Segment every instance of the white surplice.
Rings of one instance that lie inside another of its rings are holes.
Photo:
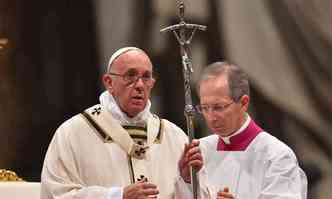
[[[123,187],[131,184],[143,176],[150,182],[156,184],[160,193],[157,197],[162,199],[185,198],[180,195],[175,193],[176,190],[181,190],[181,186],[186,186],[181,178],[178,174],[178,161],[183,151],[184,145],[189,140],[184,132],[174,124],[164,119],[160,120],[157,116],[151,114],[147,120],[147,139],[146,143],[147,149],[143,156],[138,158],[133,156],[138,146],[124,129],[120,125],[118,121],[112,117],[111,113],[102,105],[95,105],[85,111],[85,114],[98,124],[100,128],[105,134],[106,138],[101,135],[92,124],[88,122],[85,116],[79,114],[68,120],[58,128],[49,146],[44,162],[41,180],[41,198],[46,199],[53,199],[57,198],[66,199],[122,199]]]
[[[217,151],[219,139],[219,135],[211,135],[200,140],[200,145],[204,159],[205,167],[204,178],[209,189],[210,194],[209,198],[216,198],[217,191],[229,186],[230,191],[235,197],[235,199],[303,199],[307,198],[307,179],[305,174],[298,164],[297,158],[291,148],[273,136],[265,132],[260,132],[250,143],[244,150],[234,151],[229,150],[221,151]],[[244,125],[248,125],[249,116],[247,121]],[[245,126],[241,129],[247,128]]]

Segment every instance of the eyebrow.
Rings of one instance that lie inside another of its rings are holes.
[[[140,73],[139,72],[137,69],[133,68],[129,68],[129,69],[125,71],[125,73],[132,72]],[[149,70],[145,70],[145,72],[144,70],[142,74],[146,74],[147,73],[152,74],[153,73],[152,69],[151,71]]]

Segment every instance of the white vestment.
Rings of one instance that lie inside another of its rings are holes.
[[[226,187],[229,187],[230,191],[235,197],[235,199],[305,199],[307,194],[307,181],[306,176],[302,169],[299,167],[297,159],[293,151],[285,144],[276,138],[266,132],[260,132],[255,136],[243,150],[233,151],[229,150],[223,151],[218,151],[219,135],[213,135],[200,139],[200,145],[204,159],[205,173],[208,176],[204,176],[209,187],[211,198],[216,198],[217,191],[222,190]],[[252,121],[249,116],[247,120]],[[247,127],[249,122],[246,122]]]
[[[122,195],[123,187],[131,184],[144,177],[150,182],[158,186],[159,193],[158,198],[164,199],[185,198],[176,194],[176,190],[180,190],[182,185],[186,186],[182,179],[178,174],[178,160],[180,159],[184,146],[188,139],[184,132],[174,124],[164,119],[160,120],[157,116],[151,114],[147,123],[147,138],[144,148],[137,144],[112,116],[108,110],[102,105],[95,105],[85,111],[85,115],[79,114],[68,120],[58,128],[51,142],[45,158],[42,174],[41,199],[53,199],[57,198],[66,199],[122,199]],[[135,157],[135,153],[141,150],[145,152]],[[99,128],[95,126],[94,122],[98,124]],[[105,133],[101,136],[100,131]],[[92,122],[87,120],[88,116]]]

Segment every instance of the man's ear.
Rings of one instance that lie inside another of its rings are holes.
[[[250,97],[247,95],[243,95],[240,100],[241,104],[241,107],[245,110],[243,111],[247,111],[248,107],[249,107]]]
[[[113,80],[111,76],[112,75],[106,74],[104,74],[102,78],[103,83],[105,88],[110,92],[112,93],[113,89]]]
[[[153,88],[156,82],[156,79],[153,79],[153,81],[151,85],[151,90]]]

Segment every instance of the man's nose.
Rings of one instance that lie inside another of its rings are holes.
[[[135,81],[137,82],[134,82],[134,86],[138,88],[145,86],[144,85],[144,81],[143,83],[142,77],[137,77],[139,78]]]
[[[210,117],[213,115],[214,115],[215,111],[214,111],[213,107],[208,107],[206,108],[208,109],[204,110],[204,114]]]
[[[204,115],[207,120],[212,121],[216,120],[215,113],[212,109],[208,109],[210,110],[206,111]]]

